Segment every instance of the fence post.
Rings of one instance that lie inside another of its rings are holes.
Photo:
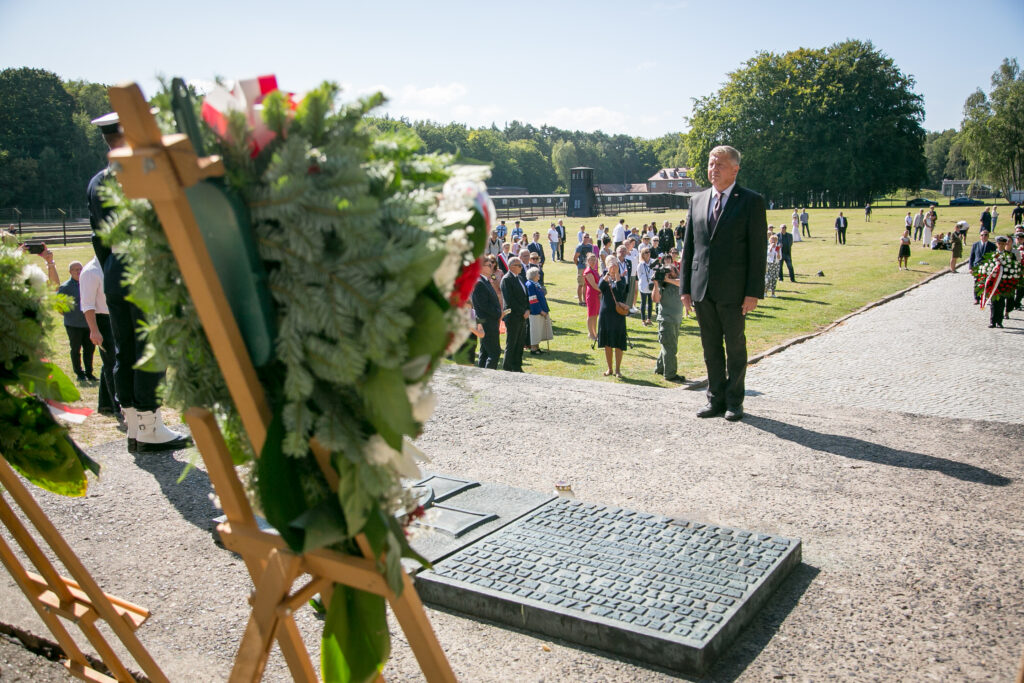
[[[22,234],[21,211],[17,208],[12,209],[16,213],[18,224],[17,233],[20,239]]]
[[[67,213],[61,208],[57,208],[61,215],[62,219],[63,245],[67,247],[67,238],[66,227]]]

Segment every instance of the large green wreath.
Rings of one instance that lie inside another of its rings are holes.
[[[399,479],[418,475],[412,443],[434,408],[427,382],[444,354],[468,335],[467,313],[461,308],[474,282],[492,208],[482,186],[487,169],[454,166],[451,156],[421,153],[419,139],[409,133],[379,131],[366,114],[384,100],[378,95],[339,107],[337,86],[326,82],[295,105],[289,96],[275,90],[262,99],[262,122],[274,137],[254,154],[253,128],[260,123],[233,111],[223,138],[204,126],[199,136],[225,159],[226,182],[246,204],[275,307],[276,334],[272,360],[258,370],[274,411],[265,449],[251,467],[250,494],[260,510],[296,552],[322,547],[359,555],[353,537],[364,532],[375,552],[387,558],[382,570],[395,593],[402,591],[400,557],[420,557],[409,547],[400,516],[414,506]],[[215,410],[237,463],[252,459],[240,422],[155,213],[147,201],[127,200],[116,183],[109,183],[105,199],[116,208],[105,234],[126,260],[131,297],[146,314],[150,367],[168,370],[162,396],[167,404],[181,408],[199,404]],[[322,651],[323,674],[327,680],[372,680],[386,661],[389,648],[383,598],[336,586],[325,623]],[[328,449],[341,483],[333,496],[308,446],[313,436]],[[166,91],[154,100],[168,112]]]
[[[52,492],[67,496],[84,496],[87,488],[86,468],[98,475],[100,467],[71,440],[67,428],[55,421],[43,400],[75,401],[80,398],[78,390],[57,365],[45,359],[49,352],[47,339],[57,327],[60,313],[68,309],[68,298],[49,289],[46,275],[40,268],[27,262],[21,250],[0,244],[0,456],[32,483]]]

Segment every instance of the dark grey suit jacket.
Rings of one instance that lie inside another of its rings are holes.
[[[767,243],[767,220],[764,200],[760,195],[737,184],[730,195],[714,231],[709,230],[708,215],[713,193],[709,188],[692,199],[684,237],[680,289],[682,294],[690,294],[694,301],[701,301],[708,297],[717,302],[740,304],[746,296],[764,299]]]

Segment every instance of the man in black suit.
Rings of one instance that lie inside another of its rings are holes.
[[[996,244],[989,240],[989,230],[983,228],[980,233],[980,241],[976,242],[972,245],[969,261],[969,267],[972,271],[983,259],[986,254],[997,250]],[[980,297],[975,293],[975,303],[980,303]]]
[[[735,421],[743,417],[744,384],[747,355],[744,327],[746,315],[755,309],[760,299],[764,298],[767,242],[767,220],[764,200],[759,194],[735,184],[740,167],[740,152],[730,146],[718,146],[710,151],[707,173],[713,187],[696,196],[691,203],[684,239],[681,278],[681,299],[685,309],[696,308],[709,383],[707,394],[708,404],[696,414],[703,418],[725,414],[726,420]]]
[[[471,299],[477,323],[481,325],[485,333],[481,341],[478,360],[478,368],[497,369],[499,356],[501,352],[500,343],[500,332],[501,304],[491,282],[495,268],[496,261],[494,255],[487,255],[481,262],[481,274],[473,290]]]
[[[843,212],[839,212],[839,214],[835,221],[835,227],[837,234],[837,243],[845,245],[846,243],[846,232],[848,225],[848,221]]]
[[[529,315],[529,301],[525,286],[519,277],[523,270],[523,263],[518,257],[514,257],[509,260],[509,271],[502,279],[500,284],[505,307],[511,311],[503,318],[506,325],[506,346],[502,369],[513,372],[522,372],[522,357],[526,334],[528,330],[527,324]]]
[[[533,233],[533,238],[532,242],[528,244],[528,249],[530,252],[538,254],[540,257],[540,262],[542,266],[546,262],[543,246],[539,243],[540,233],[538,232]]]

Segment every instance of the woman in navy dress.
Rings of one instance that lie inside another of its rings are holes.
[[[626,324],[626,317],[616,311],[616,302],[625,303],[629,288],[620,276],[618,262],[613,254],[606,259],[607,274],[600,280],[601,304],[598,319],[598,346],[604,348],[607,366],[606,376],[614,375],[621,378],[620,370],[622,355],[627,343]],[[613,354],[614,356],[614,372],[613,369]]]

